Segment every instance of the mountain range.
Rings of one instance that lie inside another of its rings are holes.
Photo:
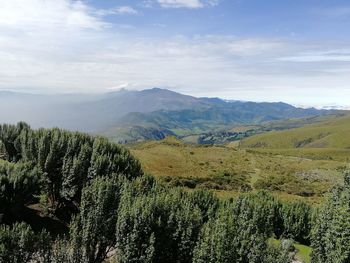
[[[0,91],[0,112],[7,113],[0,115],[0,123],[14,123],[20,121],[25,121],[35,128],[40,127],[58,127],[103,135],[119,142],[133,142],[148,139],[161,139],[168,135],[183,136],[221,130],[243,125],[250,125],[292,118],[300,118],[328,114],[335,111],[299,108],[282,102],[270,103],[263,103],[240,101],[229,101],[217,98],[199,98],[182,94],[165,89],[154,88],[139,91],[122,89],[118,91],[102,94],[63,94],[53,95],[29,94]]]

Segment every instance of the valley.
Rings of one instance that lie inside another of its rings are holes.
[[[264,126],[247,126],[247,130],[259,130],[258,134],[232,142],[218,144],[200,145],[193,141],[171,137],[158,141],[152,141],[127,145],[129,149],[141,162],[143,169],[147,172],[174,186],[180,186],[190,189],[208,189],[223,197],[232,197],[241,192],[267,190],[284,199],[302,199],[318,203],[322,201],[329,189],[341,182],[343,172],[349,168],[350,150],[348,146],[350,142],[350,116],[344,113],[343,114],[304,119],[295,119],[269,123]],[[239,128],[242,135],[245,126]],[[263,131],[269,129],[276,129],[273,131]]]
[[[350,263],[350,1],[203,0],[0,0],[0,263]]]
[[[316,237],[311,231],[320,231],[312,219],[315,214],[322,225],[327,223],[322,218],[327,213],[326,206],[336,193],[333,189],[340,189],[340,195],[348,189],[347,177],[350,157],[349,136],[350,117],[346,111],[323,112],[319,115],[249,123],[245,125],[219,125],[213,122],[214,129],[203,126],[198,134],[183,133],[181,121],[166,133],[161,133],[155,128],[150,130],[144,122],[128,131],[127,126],[121,129],[138,140],[123,140],[124,145],[114,144],[115,136],[107,138],[59,129],[34,129],[22,122],[15,125],[0,125],[0,181],[3,187],[0,192],[1,214],[0,236],[18,244],[18,235],[24,235],[26,247],[20,257],[24,257],[26,252],[31,259],[50,257],[50,262],[59,258],[71,260],[83,252],[84,257],[79,262],[105,262],[108,257],[114,262],[126,256],[127,262],[141,258],[137,253],[123,254],[130,245],[139,245],[138,251],[149,248],[158,251],[154,256],[159,263],[170,257],[173,261],[180,252],[183,259],[190,258],[192,262],[200,262],[207,241],[205,231],[209,231],[209,237],[222,238],[211,232],[212,227],[230,226],[237,229],[222,240],[231,240],[230,250],[235,256],[239,249],[229,237],[239,237],[242,243],[249,241],[246,236],[255,236],[264,249],[244,248],[244,257],[249,257],[250,250],[264,258],[264,262],[270,263],[275,254],[280,257],[279,262],[310,262],[317,248]],[[177,250],[169,256],[161,253],[172,246],[172,235],[189,229],[194,233],[175,242],[192,242],[189,252]],[[14,258],[9,245],[7,245],[2,257]],[[109,250],[109,246],[118,249],[118,254],[109,256],[103,253]],[[130,230],[140,240],[140,244],[128,238]],[[166,240],[165,244],[147,242],[156,235],[157,240]],[[151,141],[140,135],[139,131],[150,134]],[[93,254],[86,253],[93,242],[100,245],[93,245]],[[334,210],[340,209],[336,203],[328,205]],[[75,232],[81,225],[85,228],[84,233]],[[32,249],[29,244],[31,239],[37,240]],[[76,247],[69,254],[66,247]],[[144,231],[151,229],[144,238]],[[60,234],[65,234],[68,238],[61,238]],[[59,235],[52,239],[47,235]],[[188,226],[183,227],[183,219]],[[90,234],[92,239],[85,239]],[[186,125],[191,126],[190,119]],[[197,125],[191,131],[196,131]],[[133,224],[133,230],[128,229]]]

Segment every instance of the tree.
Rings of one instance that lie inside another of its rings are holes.
[[[96,177],[112,177],[116,174],[122,175],[130,180],[133,180],[143,174],[140,163],[124,148],[110,142],[106,139],[76,132],[70,132],[56,128],[52,129],[45,129],[33,130],[27,125],[22,122],[17,125],[0,125],[0,140],[2,149],[1,154],[5,149],[7,158],[10,162],[16,162],[20,161],[32,164],[40,171],[43,176],[42,190],[48,197],[54,212],[58,210],[67,210],[66,208],[76,206],[80,201],[80,197],[83,187]]]
[[[8,155],[4,144],[0,139],[0,159],[6,160],[8,159]]]
[[[118,215],[117,211],[119,206],[120,196],[124,181],[122,177],[108,178],[98,177],[93,180],[90,185],[85,187],[82,192],[82,198],[80,208],[80,213],[72,223],[70,236],[73,243],[75,244],[79,244],[80,248],[74,248],[77,249],[81,249],[83,256],[88,260],[85,262],[94,263],[103,262],[110,251],[114,249],[116,241],[115,226],[117,222]]]
[[[5,213],[5,217],[9,213],[13,215],[18,214],[25,204],[30,203],[40,191],[41,182],[42,176],[38,169],[34,168],[30,164],[26,163],[10,163],[6,161],[0,161],[0,212]]]
[[[192,261],[193,250],[195,246],[202,223],[200,209],[190,201],[189,195],[178,189],[171,190],[159,188],[155,186],[153,191],[151,191],[146,195],[136,195],[132,190],[127,189],[123,196],[120,208],[116,234],[117,240],[117,261],[122,263],[131,262],[153,262],[157,263],[166,262],[172,263],[173,262],[186,263]]]
[[[282,208],[281,214],[283,222],[283,236],[287,238],[293,239],[304,244],[309,244],[310,240],[309,241],[310,236],[311,226],[311,217],[313,212],[310,206],[304,202],[301,201],[297,202],[283,203]]]
[[[291,258],[289,255],[289,248],[278,249],[268,246],[266,237],[256,224],[257,220],[253,218],[250,209],[242,209],[237,213],[235,206],[238,205],[242,208],[247,208],[245,202],[239,204],[229,203],[224,204],[219,210],[215,217],[210,219],[203,227],[196,247],[194,253],[193,263],[229,263],[233,262],[240,263],[264,263],[277,262],[284,263],[291,262]]]
[[[19,145],[18,139],[21,132],[30,129],[29,125],[23,122],[20,122],[16,125],[0,125],[0,140],[3,146],[2,147],[6,150],[7,160],[15,162],[21,159],[21,151]]]
[[[236,236],[237,238],[237,225],[234,221],[233,216],[228,212],[221,208],[216,217],[211,219],[206,223],[202,229],[199,237],[198,242],[194,250],[193,263],[221,263],[238,262],[238,254],[237,247],[235,241]]]
[[[12,227],[4,225],[0,225],[0,262],[5,262],[18,263],[29,262],[32,260],[36,260],[40,262],[48,262],[48,245],[51,241],[51,239],[47,232],[44,231],[38,234],[34,233],[30,226],[23,223],[15,223]]]
[[[319,263],[346,263],[350,262],[350,186],[348,183],[348,172],[344,176],[345,182],[343,187],[337,187],[332,190],[332,195],[321,209],[313,226],[312,233],[312,245],[313,249],[312,258],[312,262]]]

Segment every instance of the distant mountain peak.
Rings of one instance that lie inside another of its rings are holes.
[[[218,98],[199,98],[184,94],[164,88],[154,87],[149,89],[139,90],[122,88],[105,94],[83,95],[79,94],[35,95],[23,95],[26,93],[15,93],[0,91],[0,112],[9,112],[1,116],[0,121],[12,123],[19,121],[26,121],[34,127],[51,127],[55,126],[82,131],[95,132],[122,125],[151,127],[163,132],[175,131],[181,129],[204,131],[221,127],[225,125],[248,124],[287,118],[302,117],[324,114],[324,111],[312,109],[300,109],[284,103],[266,103],[235,101],[228,101]],[[14,110],[9,111],[9,107]]]

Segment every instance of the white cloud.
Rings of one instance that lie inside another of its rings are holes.
[[[167,8],[189,8],[191,9],[202,8],[206,6],[213,6],[218,4],[218,0],[157,0],[157,1],[162,7]]]
[[[123,6],[116,8],[116,12],[119,14],[137,14],[138,12],[137,10],[129,6]]]
[[[42,92],[103,91],[117,87],[146,88],[155,86],[168,87],[181,92],[199,96],[217,96],[235,99],[274,101],[278,100],[296,103],[304,103],[327,104],[331,101],[336,101],[340,104],[346,103],[350,95],[350,66],[347,59],[349,52],[347,44],[329,43],[306,44],[277,39],[241,38],[229,36],[211,36],[155,38],[135,37],[118,31],[113,25],[106,23],[96,10],[82,2],[70,0],[0,0],[1,7],[0,14],[0,89],[28,89]],[[304,63],[303,60],[316,61],[309,56],[318,56],[327,57],[327,63]]]
[[[132,7],[128,6],[121,6],[119,7],[118,7],[110,9],[97,10],[96,13],[98,15],[103,15],[101,16],[110,15],[119,15],[117,14],[121,15],[125,14],[130,15],[134,15],[138,14],[138,11]]]
[[[338,49],[340,50],[332,50],[316,51],[306,52],[292,56],[284,57],[278,59],[282,61],[301,62],[350,62],[350,50]]]
[[[48,28],[52,27],[67,28],[76,28],[99,29],[106,25],[105,23],[92,15],[91,14],[91,9],[82,2],[81,1],[61,0],[51,0],[47,1],[43,0],[0,0],[0,26],[3,27],[20,29],[29,28]]]
[[[284,49],[286,45],[286,43],[276,40],[254,39],[250,38],[252,39],[245,39],[232,41],[229,45],[229,49],[232,53],[249,56],[255,56],[255,55],[264,53],[267,51],[272,51],[276,54],[281,48]]]

